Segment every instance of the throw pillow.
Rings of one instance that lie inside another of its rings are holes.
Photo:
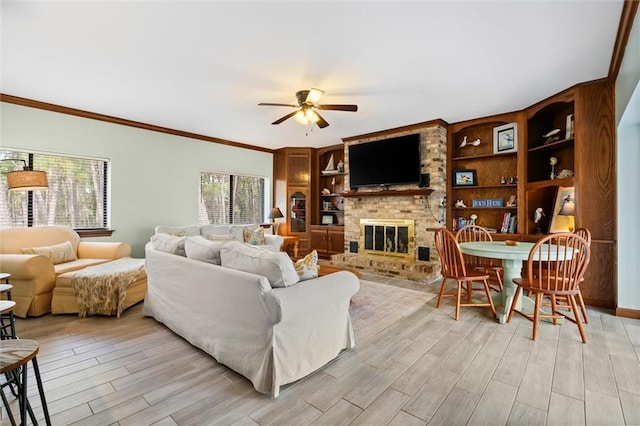
[[[35,247],[29,248],[22,248],[21,250],[23,254],[33,254],[46,256],[51,260],[54,265],[71,261],[78,260],[73,246],[69,240],[62,243],[50,246]]]
[[[318,276],[319,271],[318,260],[318,255],[315,249],[303,258],[296,261],[294,267],[299,276],[301,281],[319,277]]]
[[[243,231],[243,238],[244,242],[253,245],[265,245],[266,243],[264,233],[264,228],[258,228],[253,230],[246,228]]]
[[[255,246],[234,241],[222,245],[221,251],[221,262],[222,266],[255,274],[266,277],[270,284],[274,288],[291,286],[299,281],[299,277],[294,267],[292,262],[286,253],[282,252],[274,252]]]
[[[160,233],[152,236],[151,238],[151,242],[154,249],[165,252],[181,256],[185,256],[185,244],[187,237],[179,237],[168,234]]]
[[[225,241],[211,241],[201,236],[188,237],[185,243],[185,249],[186,257],[197,260],[218,265],[221,265],[220,250]]]

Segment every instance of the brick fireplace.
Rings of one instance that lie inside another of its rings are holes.
[[[440,277],[440,266],[433,242],[433,229],[444,225],[443,211],[440,207],[440,201],[446,194],[445,176],[446,160],[446,124],[438,120],[404,128],[395,133],[374,134],[345,138],[345,171],[348,175],[348,146],[352,144],[369,142],[374,140],[416,133],[420,133],[422,173],[430,175],[430,188],[434,191],[429,195],[409,195],[395,196],[375,188],[360,188],[354,196],[346,197],[344,205],[345,229],[345,252],[332,256],[332,263],[379,275],[394,276],[426,283]],[[389,224],[393,221],[406,221],[414,227],[412,231],[407,230],[407,242],[412,240],[412,247],[407,243],[406,253],[400,253],[396,237],[404,225]],[[394,227],[390,231],[390,236],[394,235],[394,253],[388,250],[386,228],[390,225]],[[369,244],[365,240],[361,226],[371,225],[372,235]],[[406,190],[417,189],[416,185],[397,185],[390,190]],[[420,260],[417,252],[423,253],[429,252],[428,260]],[[357,196],[370,191],[377,193]],[[344,179],[348,188],[348,176]]]

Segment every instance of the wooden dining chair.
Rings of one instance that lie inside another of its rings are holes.
[[[467,269],[472,269],[490,275],[490,288],[495,291],[503,292],[503,282],[502,278],[503,270],[500,260],[464,254],[463,255]],[[466,242],[493,241],[491,234],[483,227],[476,225],[467,225],[459,230],[456,234],[457,243]],[[494,279],[493,283],[491,280],[492,276]]]
[[[527,276],[522,278],[515,278],[513,281],[518,288],[514,296],[507,320],[509,323],[515,311],[533,322],[533,340],[537,340],[539,318],[551,318],[555,325],[560,317],[577,324],[583,343],[587,343],[586,335],[582,323],[576,300],[580,284],[590,260],[590,246],[584,238],[574,233],[559,233],[545,236],[536,242],[530,251],[527,262]],[[527,291],[533,296],[535,301],[533,315],[515,309],[521,293],[520,289]],[[551,301],[551,313],[542,312],[544,297],[549,297]],[[559,307],[558,296],[566,297],[568,305]],[[574,313],[572,317],[562,311],[564,306]]]
[[[579,288],[578,289],[577,298],[583,317],[585,323],[589,323],[589,320],[586,308],[582,294]],[[585,228],[577,228],[574,232],[575,234],[580,236],[584,238],[587,242],[590,248],[592,238],[591,234],[589,230]],[[584,282],[584,277],[580,283]]]
[[[461,306],[490,307],[493,316],[496,317],[496,310],[492,300],[488,283],[489,275],[475,270],[467,270],[463,256],[453,233],[444,228],[440,228],[435,231],[435,245],[440,259],[443,277],[440,291],[438,296],[436,308],[439,308],[443,297],[456,297],[455,319],[458,320]],[[457,285],[455,293],[445,293],[446,285],[448,279],[456,280]],[[473,292],[483,291],[487,299],[487,302],[481,302],[472,300]],[[482,288],[474,287],[474,282],[482,284]]]

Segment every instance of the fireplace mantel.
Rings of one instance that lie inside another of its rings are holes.
[[[346,192],[339,195],[349,198],[374,197],[390,197],[411,196],[418,195],[423,196],[427,196],[435,190],[428,188],[418,188],[420,189],[398,190],[389,190],[367,191],[354,191]]]

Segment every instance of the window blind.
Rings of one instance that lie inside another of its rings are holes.
[[[264,219],[264,190],[265,178],[252,176],[235,175],[224,173],[203,171],[200,176],[199,219],[200,224],[237,224],[262,223]]]

